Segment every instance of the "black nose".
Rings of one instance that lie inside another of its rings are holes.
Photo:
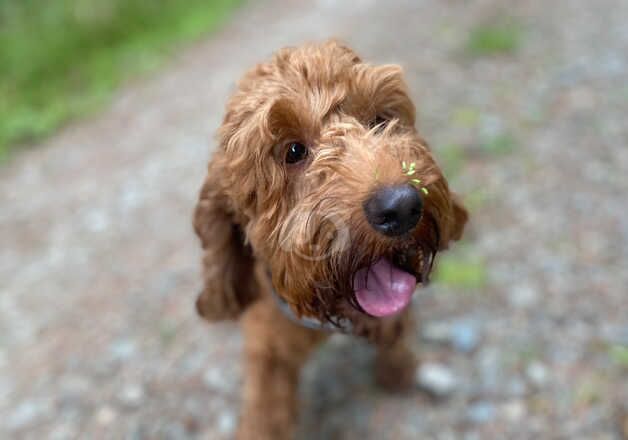
[[[410,185],[401,185],[379,188],[364,204],[364,210],[368,221],[374,229],[383,234],[390,236],[396,236],[401,235],[409,231],[416,226],[421,216],[423,205],[421,197],[417,189]]]

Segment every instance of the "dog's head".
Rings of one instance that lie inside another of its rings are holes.
[[[238,226],[256,258],[263,262],[279,295],[299,314],[334,320],[359,312],[377,317],[395,314],[408,304],[418,283],[426,283],[436,251],[446,248],[449,241],[459,239],[467,219],[466,210],[451,192],[427,145],[415,128],[415,108],[408,94],[401,68],[394,65],[373,66],[365,63],[351,50],[335,41],[280,50],[269,62],[257,66],[245,76],[228,104],[225,119],[220,131],[220,148],[210,164],[211,189],[222,202],[221,216],[226,211],[231,222]],[[197,231],[217,219],[206,215],[197,222]],[[204,241],[223,237],[202,237]]]

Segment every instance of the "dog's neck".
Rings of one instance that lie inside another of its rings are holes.
[[[277,292],[271,282],[271,293],[275,300],[279,308],[285,316],[293,322],[309,329],[330,332],[352,333],[352,325],[348,320],[339,318],[334,321],[339,323],[336,325],[330,322],[325,322],[312,317],[303,316],[299,316],[293,311],[288,302],[281,297]]]

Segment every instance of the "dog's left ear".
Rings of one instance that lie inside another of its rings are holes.
[[[452,193],[451,198],[452,202],[451,207],[452,213],[451,211],[449,230],[448,237],[448,241],[457,241],[463,236],[464,229],[469,217],[468,211],[464,206],[458,195]]]

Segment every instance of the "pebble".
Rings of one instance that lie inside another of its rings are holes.
[[[219,391],[226,393],[231,392],[237,384],[236,383],[236,379],[226,372],[223,368],[216,366],[212,366],[207,369],[203,375],[203,382],[208,389]]]
[[[48,435],[48,440],[65,440],[75,438],[77,438],[77,427],[72,424],[68,423],[62,423],[52,428]]]
[[[430,322],[423,326],[421,330],[421,336],[424,340],[428,342],[440,344],[444,344],[449,343],[451,335],[451,324],[444,322]]]
[[[220,414],[217,421],[217,427],[219,432],[223,434],[230,434],[235,431],[236,423],[236,417],[232,412],[226,411]]]
[[[486,392],[495,392],[501,389],[504,374],[502,370],[502,358],[498,349],[494,347],[484,347],[478,355],[477,364],[479,369],[480,377],[479,385]]]
[[[84,396],[85,396],[89,393],[91,384],[89,380],[82,376],[75,375],[63,377],[59,382],[58,401],[59,402],[66,405],[74,405],[80,403]]]
[[[423,363],[417,371],[417,381],[419,386],[426,391],[436,397],[442,398],[450,395],[458,388],[458,381],[452,371],[445,365],[437,363]]]
[[[492,403],[485,401],[478,401],[470,404],[467,410],[467,419],[473,423],[479,424],[489,422],[493,420],[496,412],[495,407]]]
[[[95,415],[95,419],[98,424],[105,426],[112,424],[116,419],[118,415],[116,411],[111,407],[107,405],[100,407],[97,411]]]
[[[517,376],[511,378],[508,382],[506,386],[506,393],[511,397],[521,397],[525,395],[527,391],[526,384],[524,380]]]
[[[142,386],[138,384],[129,384],[122,389],[118,395],[118,399],[119,399],[121,403],[128,407],[137,407],[141,405],[144,399],[144,390]]]
[[[451,345],[454,349],[463,353],[469,353],[475,350],[478,346],[480,342],[480,333],[477,323],[468,319],[462,319],[451,322],[435,322],[425,325],[422,330],[422,337],[425,341],[433,343]]]
[[[469,353],[475,350],[478,346],[480,342],[480,334],[478,330],[478,326],[472,321],[460,321],[452,326],[451,339],[452,346],[457,350],[463,353]]]
[[[136,346],[134,342],[130,340],[126,339],[122,339],[114,342],[110,345],[109,350],[110,355],[113,360],[120,361],[124,361],[128,360],[133,357],[136,351]]]
[[[546,385],[549,379],[549,373],[546,366],[542,363],[538,361],[532,361],[526,368],[526,376],[531,383],[536,387],[540,388]]]
[[[533,286],[526,284],[516,285],[509,289],[508,296],[509,301],[512,306],[518,308],[527,308],[535,306],[538,302],[539,296],[537,290]]]
[[[179,422],[170,422],[161,428],[160,432],[156,433],[155,437],[169,439],[173,440],[184,439],[188,439],[189,437],[183,424]]]
[[[526,416],[527,410],[525,405],[522,401],[518,400],[513,400],[502,405],[500,410],[506,420],[512,423],[518,422],[522,420]]]
[[[35,400],[29,400],[21,403],[10,413],[6,421],[7,427],[11,430],[18,430],[29,426],[37,422],[51,411],[51,402]]]

